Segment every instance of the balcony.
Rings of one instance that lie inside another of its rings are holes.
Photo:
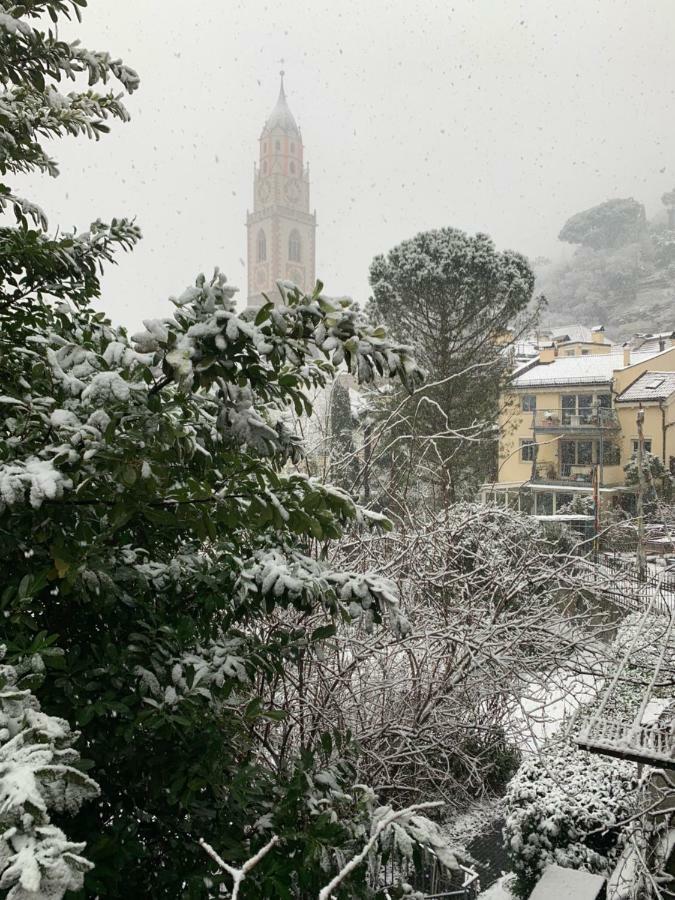
[[[535,463],[535,475],[531,480],[535,483],[558,485],[575,485],[581,487],[591,487],[593,479],[593,465],[559,464],[552,462]]]
[[[618,430],[620,426],[616,411],[612,409],[599,408],[595,409],[585,409],[575,412],[565,409],[550,409],[536,410],[533,414],[533,426],[534,432],[554,434],[569,433],[595,435]]]

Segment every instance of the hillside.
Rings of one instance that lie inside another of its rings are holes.
[[[610,336],[616,339],[638,332],[666,330],[673,327],[673,300],[675,296],[675,208],[672,203],[675,198],[672,192],[663,197],[665,210],[649,222],[646,217],[643,205],[632,199],[611,200],[571,217],[562,228],[559,239],[577,246],[574,256],[562,263],[536,259],[537,290],[547,297],[548,307],[544,314],[544,324],[555,325],[574,320],[587,325],[605,324]]]

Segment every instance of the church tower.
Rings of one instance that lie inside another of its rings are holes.
[[[282,70],[279,96],[276,104],[265,124],[259,140],[259,162],[254,167],[254,206],[247,219],[248,305],[257,307],[263,303],[262,292],[266,293],[271,300],[279,298],[275,283],[280,280],[293,282],[306,292],[313,290],[315,283],[315,248],[316,214],[310,212],[309,181],[309,167],[304,164],[301,133],[287,104],[284,87],[284,74]]]

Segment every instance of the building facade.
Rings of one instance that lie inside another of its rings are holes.
[[[256,308],[264,303],[263,293],[273,300],[278,300],[277,281],[294,282],[303,292],[312,292],[316,279],[315,265],[316,251],[316,214],[310,211],[310,193],[309,168],[304,159],[304,150],[301,133],[287,103],[282,72],[279,95],[275,107],[265,123],[259,141],[259,160],[254,166],[254,192],[253,211],[247,214],[247,248],[248,304]]]
[[[602,505],[620,504],[634,489],[625,485],[624,467],[636,451],[638,440],[637,411],[643,410],[644,449],[659,457],[667,470],[675,471],[675,345],[663,350],[632,351],[630,347],[597,350],[586,355],[568,354],[565,346],[541,348],[538,359],[515,372],[509,390],[502,398],[499,425],[499,464],[497,481],[483,486],[482,499],[543,516],[562,514],[576,496],[592,497],[596,488]]]

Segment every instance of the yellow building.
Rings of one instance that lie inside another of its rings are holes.
[[[481,498],[486,502],[498,502],[537,515],[556,515],[578,495],[592,496],[594,477],[598,482],[601,504],[608,506],[623,502],[622,497],[634,491],[624,485],[624,467],[637,448],[637,412],[643,407],[645,449],[661,458],[666,469],[675,470],[675,348],[633,351],[627,346],[619,350],[595,339],[598,347],[555,343],[540,350],[539,359],[515,371],[509,392],[503,396],[499,422],[499,466],[497,482],[483,485]],[[581,355],[581,349],[591,352]]]

